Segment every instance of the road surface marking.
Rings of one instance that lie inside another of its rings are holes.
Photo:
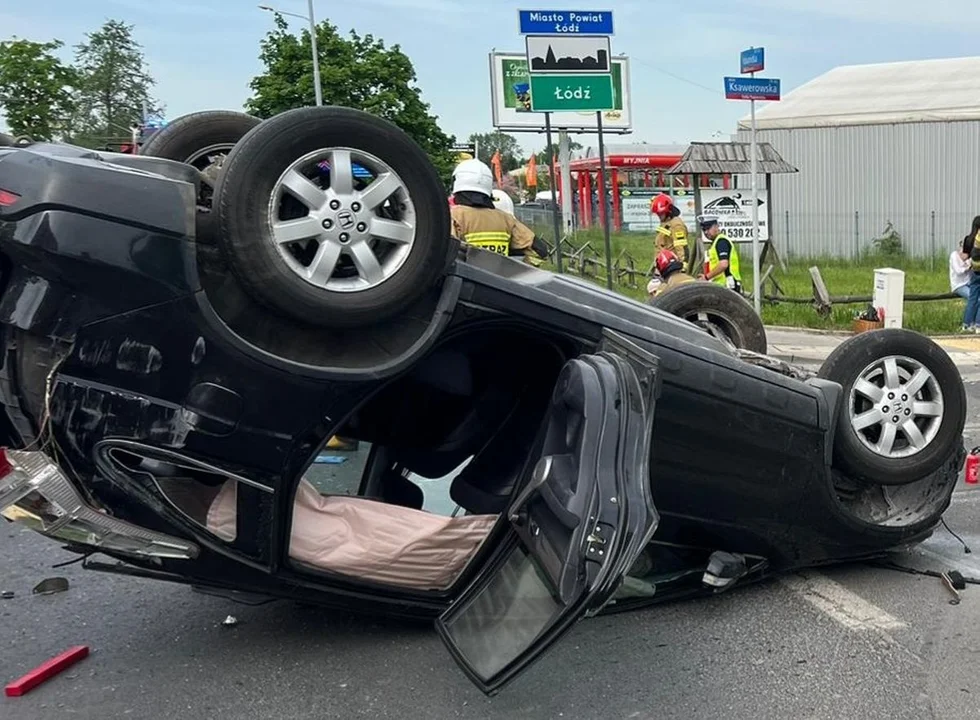
[[[800,573],[783,577],[782,582],[805,600],[840,624],[852,630],[888,631],[903,628],[906,624],[829,578],[819,573]]]

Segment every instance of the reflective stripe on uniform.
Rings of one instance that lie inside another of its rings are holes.
[[[485,231],[483,232],[472,232],[465,235],[464,239],[467,243],[495,253],[507,255],[509,253],[510,241],[510,233],[503,231]]]

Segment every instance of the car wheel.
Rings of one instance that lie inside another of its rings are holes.
[[[739,349],[765,354],[768,348],[764,325],[750,304],[738,294],[715,283],[693,282],[676,286],[650,299],[650,305],[699,325],[712,334],[730,343]]]
[[[859,334],[847,340],[832,352],[818,372],[820,377],[839,383],[844,388],[843,403],[839,416],[834,449],[835,464],[855,477],[883,485],[900,485],[915,481],[938,469],[962,443],[966,403],[964,386],[956,366],[944,350],[925,336],[902,329],[886,329]]]
[[[139,151],[141,155],[170,159],[191,165],[198,170],[201,180],[198,198],[197,237],[199,242],[211,244],[215,241],[215,230],[211,210],[215,186],[227,154],[246,133],[262,121],[258,118],[244,113],[232,111],[204,111],[181,116],[155,132]]]
[[[217,190],[219,241],[237,279],[257,302],[306,323],[335,328],[347,328],[376,323],[394,316],[437,285],[448,268],[454,247],[443,185],[424,151],[395,125],[362,111],[329,106],[289,110],[252,129],[229,153]]]

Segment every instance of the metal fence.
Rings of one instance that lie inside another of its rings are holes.
[[[770,235],[784,257],[834,257],[852,259],[859,258],[876,250],[875,239],[883,236],[889,227],[895,232],[903,254],[915,258],[933,258],[950,254],[969,232],[975,212],[941,213],[934,210],[900,213],[846,211],[805,214],[787,211],[774,213]]]

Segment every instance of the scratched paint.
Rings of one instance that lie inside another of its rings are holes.
[[[118,370],[146,375],[158,372],[162,366],[162,354],[154,346],[126,339],[120,344],[116,359],[116,366]]]
[[[192,352],[191,363],[196,366],[202,361],[206,353],[206,344],[203,337],[198,337]]]
[[[77,345],[76,356],[79,362],[85,366],[92,367],[108,364],[112,361],[113,351],[113,343],[108,340],[90,340],[84,340]]]

